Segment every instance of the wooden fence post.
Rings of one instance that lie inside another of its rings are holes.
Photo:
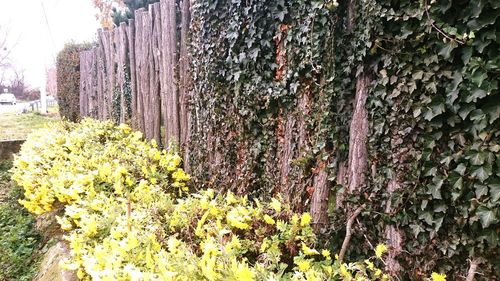
[[[177,53],[176,48],[176,22],[175,1],[165,0],[160,0],[162,34],[161,35],[161,48],[162,52],[161,61],[161,91],[162,105],[163,121],[166,130],[165,139],[165,145],[168,146],[169,142],[173,141],[179,144],[179,123],[178,94],[176,82],[175,71]]]
[[[155,3],[150,5],[149,6],[149,17],[151,21],[150,30],[151,31],[149,40],[150,42],[150,59],[148,60],[149,70],[149,105],[148,112],[151,116],[150,122],[151,130],[151,138],[156,140],[159,145],[161,142],[161,110],[160,87],[160,79],[159,81],[160,71],[161,45],[161,32],[162,28],[161,24],[160,3]]]
[[[145,91],[142,79],[143,75],[144,77],[143,70],[144,66],[143,49],[143,34],[143,16],[145,9],[142,8],[135,11],[135,28],[134,45],[135,50],[134,54],[135,58],[136,95],[137,111],[137,116],[138,126],[139,130],[145,133],[145,121],[144,110],[145,106],[143,96],[145,95]]]
[[[179,69],[179,109],[180,147],[183,154],[183,167],[188,173],[190,169],[189,164],[189,149],[190,127],[190,119],[189,96],[190,86],[191,82],[190,77],[190,64],[188,50],[188,34],[190,22],[190,0],[183,0],[181,6],[181,21],[180,44]]]

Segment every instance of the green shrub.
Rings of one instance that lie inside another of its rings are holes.
[[[76,121],[80,118],[79,103],[80,79],[80,52],[90,48],[91,44],[85,44],[67,43],[57,56],[57,98],[61,117],[71,121]]]
[[[37,259],[34,253],[37,250],[40,239],[40,235],[34,228],[34,217],[21,207],[16,201],[22,197],[21,189],[10,182],[8,171],[10,167],[10,163],[0,163],[0,280],[31,280],[35,273],[37,267],[32,265]]]

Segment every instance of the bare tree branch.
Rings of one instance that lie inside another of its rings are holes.
[[[475,274],[479,263],[475,260],[471,260],[471,261],[468,273],[466,279],[466,281],[473,281],[474,279]]]
[[[367,204],[363,204],[357,208],[349,218],[346,225],[346,235],[342,245],[341,250],[339,254],[339,262],[342,262],[348,247],[352,234],[352,226],[354,221],[359,214],[363,211]]]

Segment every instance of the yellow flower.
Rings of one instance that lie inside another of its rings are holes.
[[[254,279],[254,275],[255,275],[248,267],[246,263],[240,263],[234,260],[233,261],[231,266],[234,274],[237,279],[237,280],[246,281],[253,281]]]
[[[371,270],[375,270],[373,269],[375,268],[373,263],[369,260],[365,260],[366,261],[364,261],[366,265],[367,263],[367,268]]]
[[[332,259],[331,258],[331,254],[329,250],[323,249],[321,253],[322,253],[323,256],[328,260]]]
[[[446,281],[446,275],[437,273],[435,272],[433,272],[431,276],[432,280],[433,281]]]
[[[274,225],[275,223],[274,219],[270,217],[270,216],[266,214],[265,216],[264,214],[264,220],[267,224]]]
[[[310,261],[308,260],[303,260],[296,262],[296,263],[300,271],[305,272],[311,267]]]
[[[341,264],[340,268],[340,272],[341,276],[342,276],[348,279],[352,278],[351,274],[350,274],[345,265],[346,264]]]
[[[380,259],[385,252],[387,251],[387,247],[383,244],[378,244],[375,249],[375,253],[376,257]]]
[[[277,200],[274,198],[272,198],[271,201],[270,205],[275,211],[279,213],[280,211],[281,213],[281,203]]]
[[[309,225],[311,221],[311,217],[309,213],[304,213],[303,215],[302,213],[300,225],[303,226]]]
[[[302,242],[302,243],[301,247],[304,254],[307,255],[317,255],[320,253],[317,250],[309,248],[306,244]]]

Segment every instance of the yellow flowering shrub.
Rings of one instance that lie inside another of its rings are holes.
[[[77,270],[80,278],[86,280],[334,280],[389,280],[369,259],[364,263],[341,264],[326,250],[319,251],[315,249],[315,236],[310,225],[309,214],[295,214],[284,203],[279,213],[269,204],[228,193],[224,195],[216,195],[212,189],[174,199],[152,185],[141,193],[152,199],[145,202],[139,200],[131,203],[124,197],[116,195],[111,198],[98,198],[92,201],[81,200],[70,212],[66,209],[65,219],[78,226],[67,235],[72,251],[72,258],[62,265],[67,268]],[[94,204],[101,208],[91,208]]]
[[[179,167],[181,159],[177,154],[159,150],[156,145],[142,140],[142,136],[125,125],[115,126],[111,123],[87,119],[79,124],[63,123],[37,132],[31,135],[16,158],[13,177],[25,190],[25,199],[20,202],[33,213],[40,214],[58,207],[62,208],[61,216],[57,217],[71,248],[71,257],[60,265],[76,271],[81,280],[316,280],[389,280],[377,266],[384,251],[379,247],[377,255],[363,262],[341,263],[328,250],[317,248],[316,238],[310,225],[311,215],[294,213],[279,197],[263,202],[230,193],[218,194],[212,189],[189,194],[186,184],[190,177]]]
[[[94,198],[100,191],[109,194],[123,195],[132,192],[131,196],[135,196],[133,191],[137,188],[146,188],[150,185],[156,185],[173,193],[179,193],[187,191],[186,183],[190,178],[179,166],[181,159],[179,155],[167,153],[158,149],[155,144],[143,141],[141,133],[132,131],[130,127],[123,124],[117,127],[110,122],[100,122],[91,119],[87,119],[78,124],[64,122],[52,125],[47,128],[34,132],[23,145],[20,154],[15,158],[12,178],[24,188],[26,199],[21,202],[28,210],[36,214],[40,214],[52,210],[57,203],[70,204],[83,198]]]

